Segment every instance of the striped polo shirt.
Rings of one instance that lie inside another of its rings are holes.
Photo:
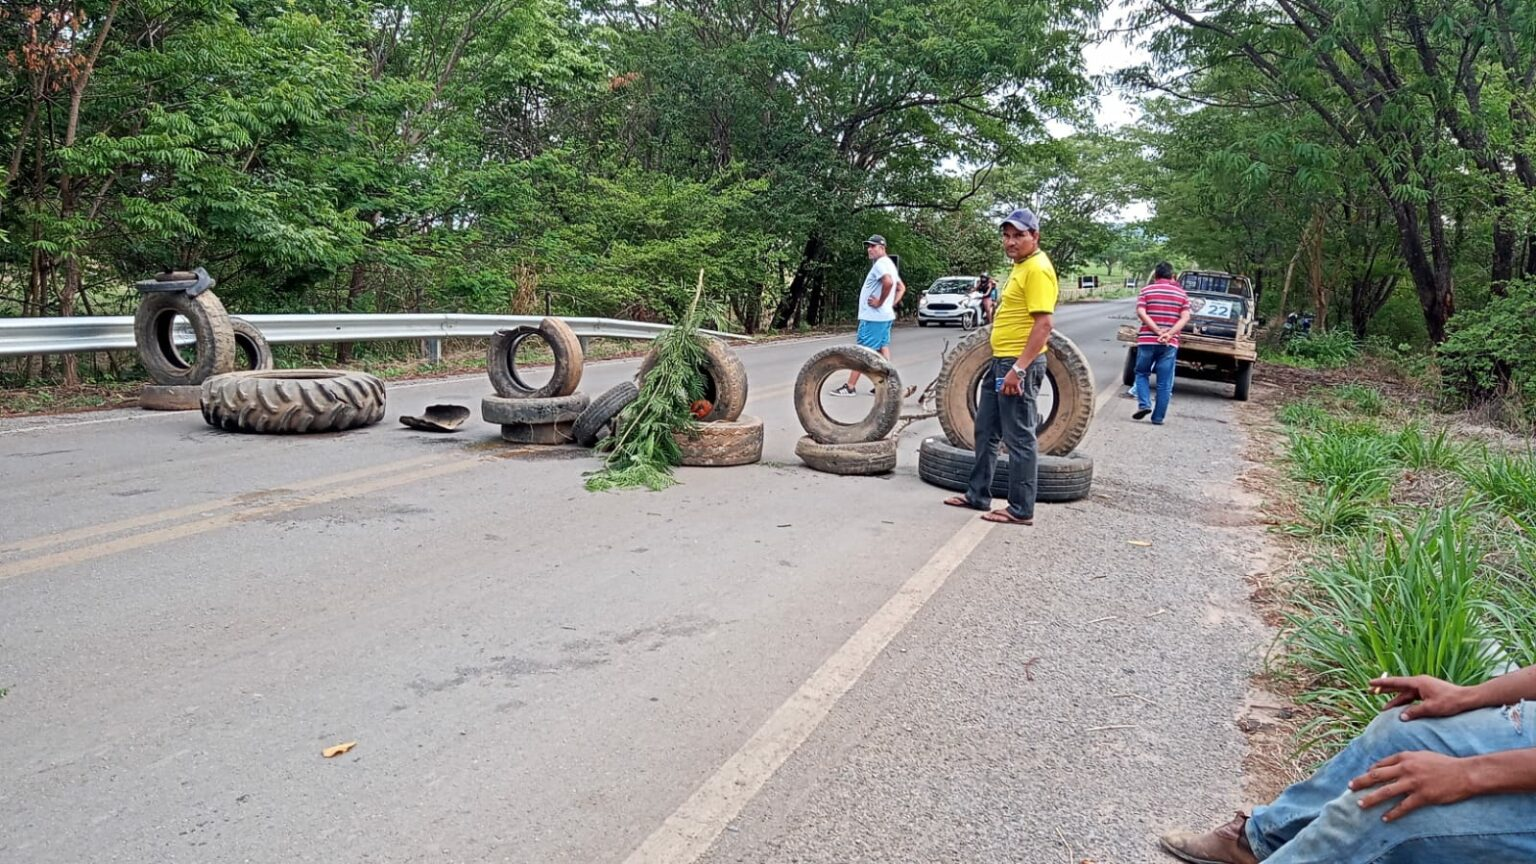
[[[1162,328],[1167,328],[1176,324],[1183,311],[1190,308],[1187,292],[1175,281],[1167,279],[1157,279],[1141,289],[1137,305],[1138,310],[1146,310],[1148,316]],[[1159,345],[1157,333],[1142,322],[1137,341],[1139,345]],[[1168,343],[1174,347],[1178,346],[1178,333]]]

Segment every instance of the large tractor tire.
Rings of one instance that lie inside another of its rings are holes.
[[[385,389],[382,381],[367,373],[316,369],[294,369],[235,372],[210,378],[203,383],[201,399],[202,414],[207,424],[229,431],[269,434],[336,432],[374,424],[383,418],[385,410]]]
[[[1037,430],[1039,453],[1058,456],[1071,453],[1086,435],[1094,412],[1094,388],[1091,368],[1084,353],[1069,338],[1054,330],[1048,341],[1046,376],[1055,393],[1053,405]],[[975,419],[979,388],[988,374],[992,358],[990,325],[977,331],[958,344],[945,358],[940,374],[935,402],[941,427],[951,444],[964,450],[974,449]]]

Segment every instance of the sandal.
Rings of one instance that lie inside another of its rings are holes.
[[[958,507],[968,509],[983,509],[974,507],[964,496],[953,496],[943,501],[946,506]]]
[[[985,521],[1002,524],[1007,524],[1029,526],[1033,525],[1033,519],[1022,519],[1013,516],[1005,509],[1000,509],[986,513],[980,518]]]

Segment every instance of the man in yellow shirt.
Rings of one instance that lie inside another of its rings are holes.
[[[976,413],[975,458],[966,495],[946,499],[945,504],[987,511],[981,518],[1002,524],[1032,525],[1036,500],[1038,459],[1036,432],[1040,421],[1037,398],[1045,376],[1047,342],[1053,328],[1053,315],[1058,296],[1058,281],[1051,261],[1039,248],[1039,220],[1030,210],[1022,209],[1013,211],[1000,225],[1005,254],[1014,264],[996,311],[990,335],[993,358],[991,372],[984,377]],[[992,511],[990,492],[1000,437],[1009,453],[1008,507]]]

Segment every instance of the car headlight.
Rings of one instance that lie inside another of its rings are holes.
[[[929,301],[927,297],[922,297],[919,301],[919,307],[922,308],[927,306]]]

